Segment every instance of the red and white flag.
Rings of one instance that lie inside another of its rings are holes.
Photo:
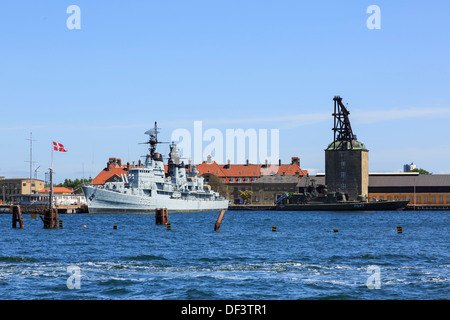
[[[63,152],[67,152],[67,151],[62,144],[58,143],[53,141],[53,150]]]

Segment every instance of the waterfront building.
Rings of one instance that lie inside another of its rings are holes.
[[[295,192],[298,184],[301,178],[308,175],[308,171],[300,168],[300,159],[292,156],[290,164],[282,164],[280,159],[276,165],[268,164],[250,164],[247,160],[246,164],[232,164],[228,163],[224,165],[218,164],[208,156],[207,160],[196,166],[199,173],[211,187],[232,202],[239,201],[240,198],[239,191],[252,191],[250,202],[254,204],[273,204],[280,196],[286,192]]]
[[[70,193],[72,194],[62,193],[53,193],[53,202],[56,208],[63,206],[73,206],[77,205],[78,206],[87,204],[84,194],[76,194]],[[32,195],[26,194],[19,194],[13,196],[13,202],[18,203],[23,205],[32,204],[39,204],[48,205],[49,201],[49,193],[37,193]]]
[[[36,193],[44,187],[44,180],[25,178],[27,177],[10,178],[0,177],[0,200],[4,203],[10,201],[14,201],[14,195],[23,194],[30,194],[30,189],[32,194]]]
[[[337,148],[335,143],[331,143],[325,151],[326,185],[330,191],[341,192],[345,194],[348,194],[349,200],[356,200],[360,196],[368,196],[369,177],[368,170],[368,151],[362,142],[354,140],[352,142],[352,148],[346,148],[342,149],[338,147]]]
[[[343,104],[341,96],[334,96],[334,125],[333,129],[334,133],[334,139],[325,150],[325,183],[329,191],[334,192],[341,192],[348,195],[348,200],[357,200],[359,196],[368,197],[368,185],[369,181],[368,170],[368,150],[363,143],[357,140],[356,136],[352,130],[349,118],[350,113]]]
[[[413,170],[417,168],[417,166],[413,163],[409,164],[404,164],[403,168],[404,170],[404,172],[410,172],[408,171]]]
[[[410,200],[409,205],[450,205],[450,174],[432,174],[430,175],[413,172],[411,173],[374,173],[370,175],[369,188],[369,195],[370,199],[383,200]]]

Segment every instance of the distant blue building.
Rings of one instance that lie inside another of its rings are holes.
[[[411,164],[404,164],[403,168],[404,170],[404,172],[409,172],[409,171],[417,168],[416,165],[415,166],[412,162]]]

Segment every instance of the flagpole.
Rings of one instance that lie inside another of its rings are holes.
[[[51,167],[49,170],[50,178],[49,195],[49,204],[50,212],[51,212],[53,208],[53,204],[52,200],[53,196],[53,179],[52,174],[53,176],[53,154],[54,146],[53,148],[53,143],[52,141],[51,150]]]

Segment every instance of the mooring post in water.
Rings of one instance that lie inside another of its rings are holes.
[[[162,210],[160,208],[156,208],[155,211],[155,223],[158,225],[162,224]]]
[[[24,228],[24,225],[22,216],[21,207],[18,205],[13,205],[15,206],[11,206],[12,214],[12,228],[17,228],[17,222],[19,222],[20,228]]]
[[[168,220],[168,209],[166,208],[156,208],[155,211],[155,222],[157,225],[166,224],[167,224]]]
[[[52,179],[53,171],[53,150],[52,153],[52,165],[50,169],[49,167],[50,186],[49,191],[49,204],[48,208],[43,210],[43,212],[39,213],[39,215],[44,224],[44,228],[47,229],[54,229],[58,227],[58,217],[57,210],[58,209],[53,206],[53,177]],[[60,226],[62,229],[62,222]]]
[[[58,224],[58,220],[57,209],[55,208],[51,208],[53,209],[47,209],[43,212],[45,213],[40,213],[40,217],[44,224],[44,228],[47,229],[52,229],[57,228]]]
[[[167,208],[163,208],[163,224],[168,224],[168,220],[169,216],[168,214],[168,210]]]
[[[217,220],[215,225],[214,230],[217,231],[219,230],[221,224],[224,217],[224,215],[226,211],[225,209],[222,209]]]

